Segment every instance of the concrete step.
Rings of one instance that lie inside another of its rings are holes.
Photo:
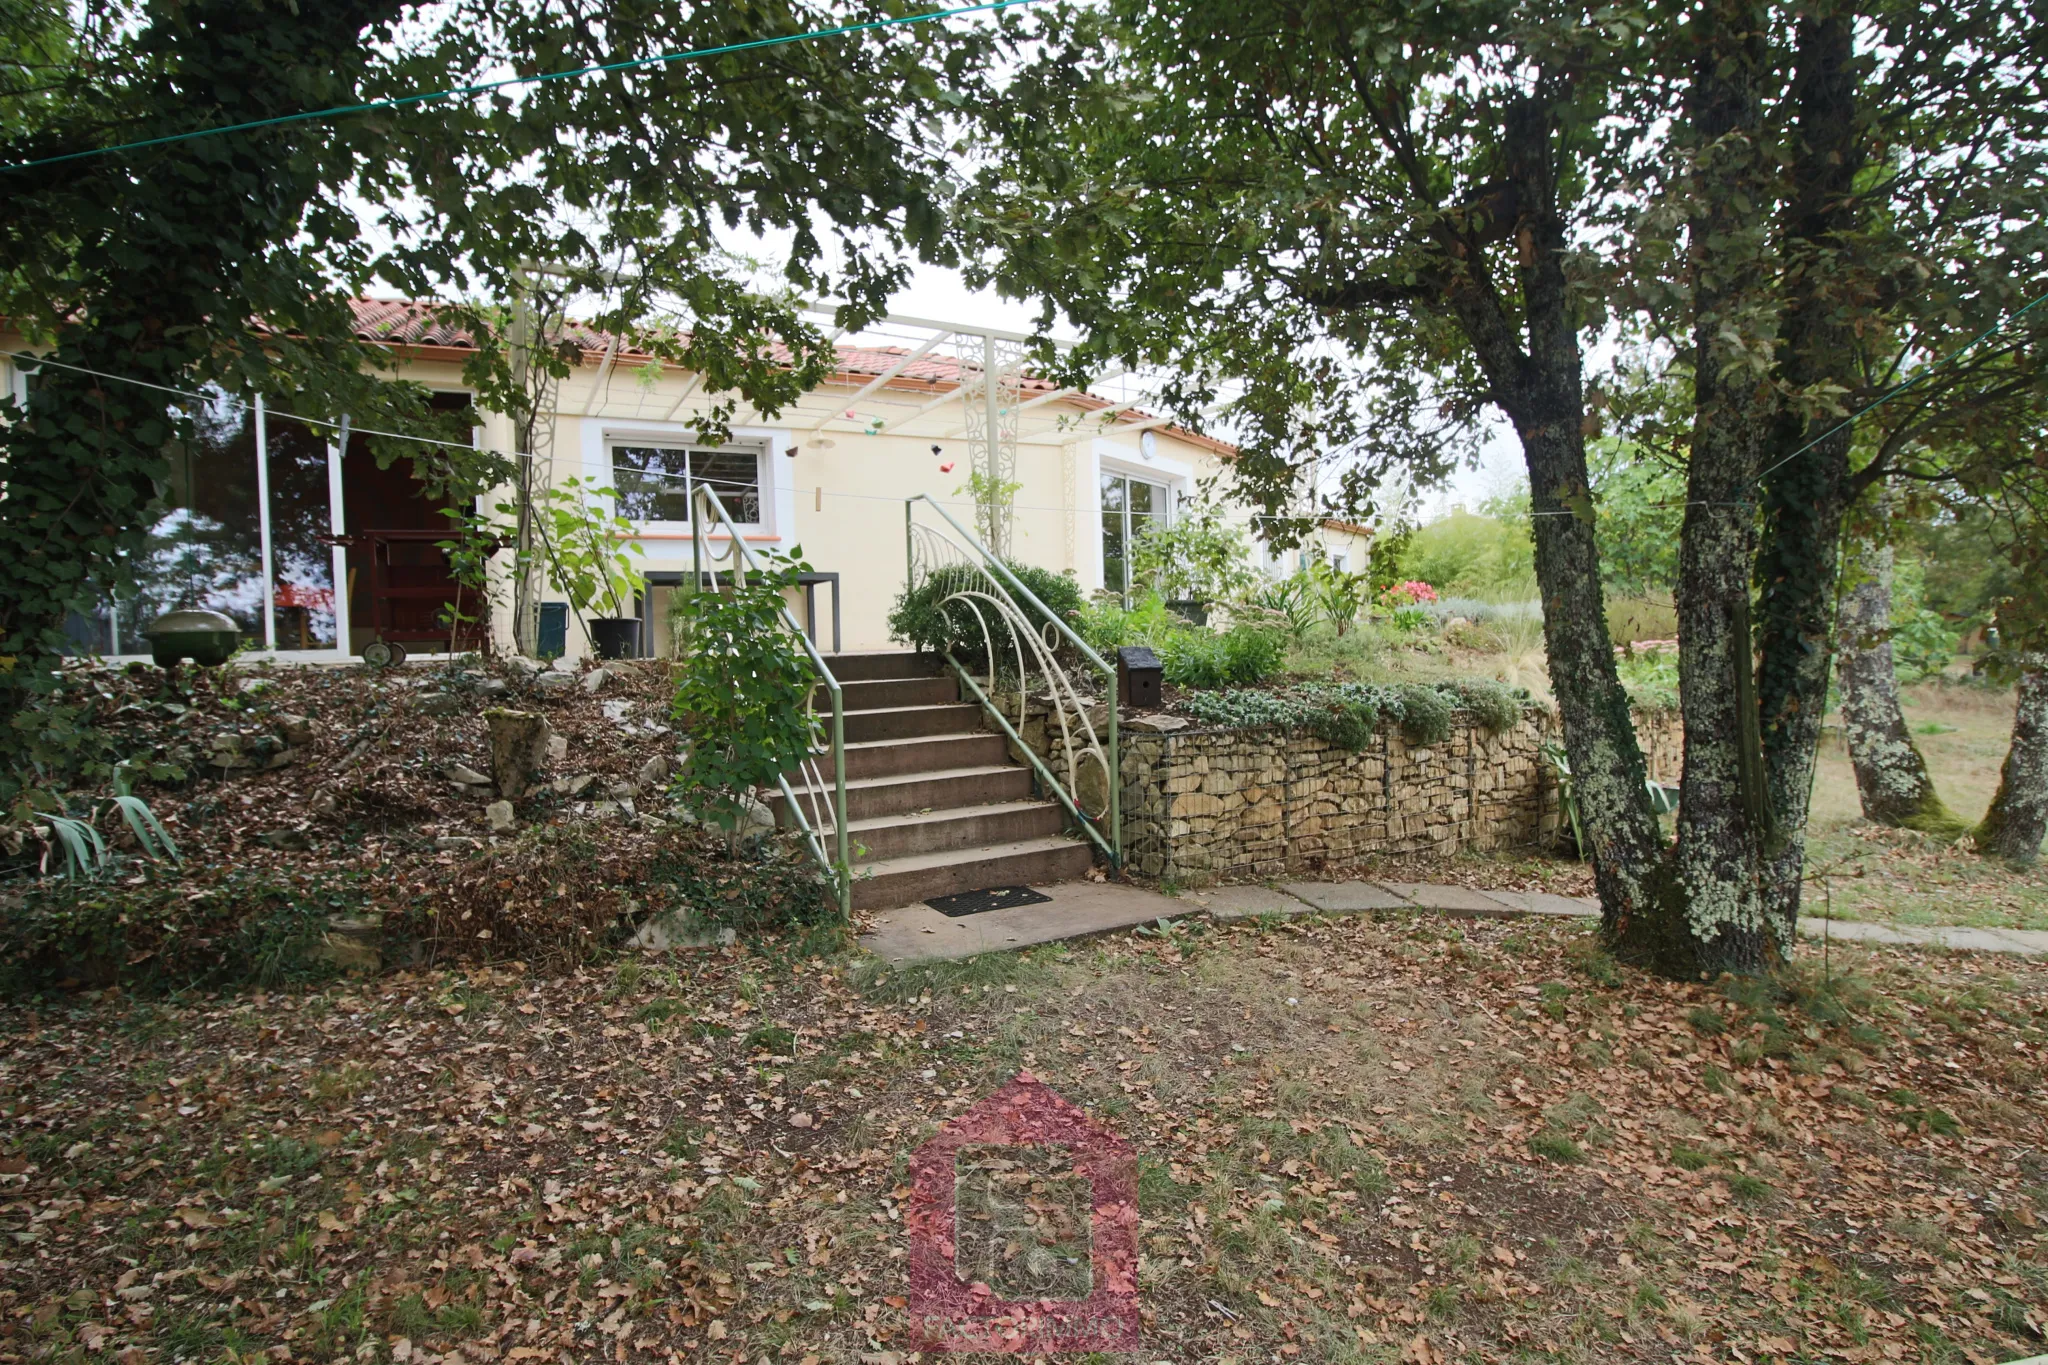
[[[1028,769],[1007,763],[848,780],[847,803],[849,821],[910,812],[1029,800],[1032,779]],[[812,810],[808,785],[793,784],[807,814]],[[770,802],[780,818],[784,817],[785,800],[778,791]],[[830,809],[830,777],[827,773],[821,808]]]
[[[848,712],[897,708],[913,706],[954,704],[961,700],[956,679],[946,676],[844,682],[843,687],[844,706]]]
[[[965,768],[1000,765],[1009,762],[1007,742],[1000,734],[978,729],[972,733],[854,742],[850,739],[845,748],[848,780],[912,775]],[[819,771],[830,773],[829,752],[818,758]]]
[[[833,674],[840,682],[917,678],[938,676],[943,668],[943,662],[937,655],[892,650],[842,653],[824,656]]]
[[[910,813],[898,813],[848,821],[857,865],[921,853],[962,850],[1051,836],[1060,833],[1068,821],[1064,809],[1048,801],[1020,801]]]
[[[981,730],[981,707],[970,703],[950,703],[893,707],[848,713],[844,719],[844,739],[848,743],[972,733]]]
[[[1011,885],[1043,885],[1082,877],[1092,864],[1092,844],[1060,837],[1043,837],[982,848],[907,855],[867,864],[856,869],[851,898],[856,909],[877,909],[899,906],[955,893]]]

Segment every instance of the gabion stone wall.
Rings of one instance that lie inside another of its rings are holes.
[[[1186,730],[1151,734],[1134,726],[1122,746],[1122,809],[1126,854],[1131,869],[1148,877],[1194,882],[1230,876],[1273,876],[1321,870],[1372,852],[1445,854],[1538,845],[1555,840],[1559,818],[1556,784],[1538,752],[1547,732],[1540,717],[1530,717],[1509,731],[1492,733],[1461,718],[1443,743],[1416,747],[1383,728],[1374,744],[1358,754],[1311,737],[1262,731]]]
[[[1555,721],[1544,711],[1530,709],[1512,729],[1492,733],[1461,714],[1442,744],[1411,746],[1396,729],[1382,728],[1368,749],[1354,753],[1313,737],[1272,731],[1204,728],[1170,715],[1127,718],[1121,729],[1122,822],[1127,863],[1138,875],[1194,884],[1220,879],[1312,873],[1376,852],[1441,854],[1547,847],[1571,836],[1563,827],[1556,780],[1539,749],[1555,735]],[[1675,781],[1683,735],[1675,717],[1636,717],[1649,771]],[[1059,729],[1046,724],[1046,707],[1034,698],[1020,732],[1063,780],[1067,772]],[[1101,792],[1083,768],[1083,806],[1101,809]],[[1017,716],[1015,693],[998,699],[1012,720]]]

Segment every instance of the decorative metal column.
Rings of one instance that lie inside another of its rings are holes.
[[[980,355],[970,357],[968,345],[961,348],[963,378],[971,365],[975,372],[965,404],[970,467],[976,475],[977,529],[984,543],[1001,559],[1010,556],[1014,498],[1017,490],[1016,469],[1022,378],[1026,349],[1024,343],[986,334],[978,338]]]

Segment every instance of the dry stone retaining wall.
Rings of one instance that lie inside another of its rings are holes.
[[[1185,882],[1314,872],[1371,853],[1450,853],[1546,846],[1564,836],[1557,783],[1540,750],[1555,734],[1555,721],[1542,711],[1528,711],[1518,725],[1493,733],[1460,713],[1444,742],[1412,746],[1395,728],[1383,727],[1365,751],[1355,753],[1314,737],[1262,729],[1211,729],[1170,717],[1134,717],[1122,726],[1121,809],[1127,863],[1142,876]],[[1650,771],[1675,781],[1682,734],[1674,717],[1636,718]],[[1020,732],[1063,781],[1068,771],[1059,726],[1047,726],[1044,707],[1032,705]],[[1100,787],[1083,764],[1083,805],[1100,809]],[[1006,714],[1017,718],[1013,693]]]

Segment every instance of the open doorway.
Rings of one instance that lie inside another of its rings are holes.
[[[441,543],[452,538],[451,501],[433,496],[415,475],[410,461],[402,458],[381,469],[365,437],[351,433],[342,461],[349,619],[349,651],[356,655],[378,642],[408,652],[484,649],[488,645],[489,613],[462,602],[463,613],[477,619],[450,626],[460,591]],[[467,412],[473,407],[469,393],[436,393],[431,400],[435,412]]]

